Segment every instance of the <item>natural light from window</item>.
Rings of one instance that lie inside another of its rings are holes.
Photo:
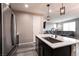
[[[76,31],[76,25],[75,21],[73,22],[68,22],[63,24],[63,31]]]

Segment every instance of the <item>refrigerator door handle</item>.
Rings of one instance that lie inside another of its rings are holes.
[[[13,46],[14,44],[14,21],[13,14],[11,14],[11,42]]]

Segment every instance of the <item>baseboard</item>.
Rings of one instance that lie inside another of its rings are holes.
[[[36,43],[34,42],[28,42],[26,43],[19,43],[19,46],[23,45],[34,44]]]

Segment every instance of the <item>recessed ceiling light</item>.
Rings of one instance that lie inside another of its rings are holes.
[[[25,7],[28,8],[30,6],[27,4],[25,4]]]
[[[51,13],[52,11],[50,8],[49,12]]]

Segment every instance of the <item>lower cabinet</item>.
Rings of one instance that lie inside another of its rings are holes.
[[[59,48],[54,49],[52,48],[42,41],[37,37],[36,38],[36,49],[38,56],[71,56],[71,46],[67,46]]]

